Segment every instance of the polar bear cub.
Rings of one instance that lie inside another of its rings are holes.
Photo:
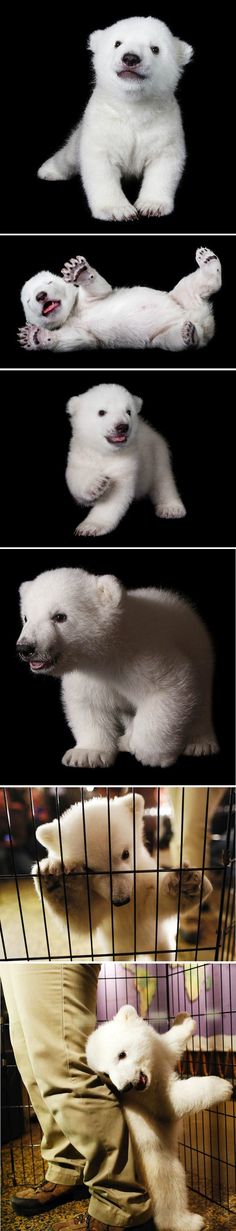
[[[111,1021],[106,1022],[91,1033],[86,1045],[87,1060],[90,1068],[97,1073],[108,1074],[110,1081],[124,1097],[122,1101],[124,1115],[133,1140],[139,1173],[150,1196],[154,1221],[158,1231],[200,1231],[204,1224],[202,1217],[189,1211],[187,1189],[184,1169],[178,1158],[178,1131],[179,1123],[184,1114],[196,1113],[230,1100],[232,1093],[231,1083],[216,1076],[194,1077],[182,1080],[177,1077],[175,1068],[195,1030],[195,1024],[187,1014],[180,1014],[172,1028],[166,1034],[158,1035],[152,1026],[138,1016],[134,1007],[125,1004]]]
[[[114,949],[115,954],[132,957],[135,952],[146,957],[161,951],[175,950],[178,902],[182,914],[200,903],[202,873],[185,865],[180,871],[159,871],[158,902],[157,897],[157,863],[144,844],[144,800],[141,794],[133,792],[110,800],[109,806],[106,798],[97,796],[83,804],[78,802],[61,815],[59,828],[58,818],[37,828],[37,840],[48,848],[48,856],[32,869],[39,896],[42,888],[45,901],[54,915],[66,931],[66,901],[70,927],[78,956],[91,956],[90,921],[92,929],[93,954],[112,958]],[[212,886],[205,875],[203,881],[203,901],[211,894]]]
[[[92,216],[104,220],[134,219],[138,214],[159,216],[171,213],[174,207],[175,194],[184,168],[186,152],[180,109],[175,97],[175,91],[184,68],[192,56],[192,47],[174,36],[164,22],[151,17],[138,16],[122,20],[105,29],[93,32],[89,39],[89,46],[94,58],[95,86],[82,120],[62,149],[40,167],[38,173],[40,179],[63,180],[80,171]],[[143,178],[134,207],[128,200],[121,186],[122,177]]]
[[[129,393],[127,389],[117,384],[101,384],[76,397],[72,397],[66,407],[71,420],[72,432],[66,472],[66,480],[70,491],[79,504],[95,505],[86,517],[76,528],[76,535],[106,535],[116,527],[128,509],[132,501],[149,495],[159,518],[182,518],[186,511],[180,497],[174,480],[168,446],[160,434],[138,417],[142,406],[142,399]]]
[[[18,654],[29,666],[34,675],[44,674],[63,678],[62,696],[66,715],[76,741],[76,745],[65,754],[64,764],[84,767],[108,766],[114,763],[119,750],[130,752],[144,765],[165,767],[175,762],[180,755],[204,755],[218,750],[212,722],[213,650],[208,632],[199,616],[187,601],[174,593],[159,589],[125,590],[119,579],[110,575],[96,576],[76,568],[60,568],[48,571],[20,586],[21,611],[23,627],[17,643]]]

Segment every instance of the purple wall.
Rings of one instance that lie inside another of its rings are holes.
[[[167,1029],[178,1012],[187,1011],[195,1018],[197,1025],[197,1036],[200,1044],[225,1048],[233,1045],[233,1038],[236,1034],[236,963],[195,963],[184,966],[161,963],[143,965],[112,963],[103,963],[98,988],[98,1020],[103,1021],[112,1018],[121,1006],[126,1003],[133,1004],[139,1013],[161,1032]]]

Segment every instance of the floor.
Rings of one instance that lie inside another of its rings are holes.
[[[27,957],[26,944],[28,949],[28,956],[33,959],[38,957],[47,959],[48,953],[41,904],[37,898],[32,881],[22,879],[20,883],[20,894],[26,941],[25,945],[18,901],[14,883],[9,881],[5,883],[4,887],[1,891],[1,920],[7,958],[12,959],[23,959]],[[208,911],[202,913],[198,952],[198,960],[210,961],[214,959],[216,937],[219,914],[220,896],[220,886],[216,881]],[[54,920],[47,913],[47,923],[50,952],[51,958],[68,958],[69,954],[67,937],[55,927]],[[179,953],[184,949],[184,960],[188,961],[195,957],[194,940],[190,950],[187,949],[187,941],[179,938]],[[78,947],[78,942],[71,931],[72,955],[79,958]],[[0,959],[5,957],[1,941],[0,946]],[[235,954],[230,954],[231,961]]]
[[[3,1181],[2,1198],[2,1231],[31,1231],[54,1231],[59,1221],[65,1224],[65,1231],[68,1225],[69,1217],[75,1214],[86,1215],[88,1208],[88,1200],[84,1197],[80,1202],[76,1201],[43,1213],[29,1217],[16,1214],[12,1211],[11,1200],[14,1190],[12,1175],[12,1160],[9,1145],[4,1145],[2,1152]],[[220,1231],[225,1228],[225,1231],[235,1231],[236,1223],[236,1201],[231,1200],[232,1212],[209,1201],[205,1198],[189,1190],[189,1202],[191,1210],[202,1215],[205,1231]],[[39,1141],[34,1140],[34,1176],[32,1176],[32,1155],[29,1136],[25,1133],[24,1142],[24,1152],[20,1141],[14,1142],[13,1153],[16,1184],[39,1182],[43,1179],[43,1175]],[[32,1136],[37,1131],[32,1125]]]

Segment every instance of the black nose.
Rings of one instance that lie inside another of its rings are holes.
[[[141,63],[140,57],[137,55],[133,53],[127,53],[123,55],[122,59],[125,64],[130,67],[134,66]]]
[[[36,300],[39,302],[44,302],[47,298],[47,293],[42,291],[36,295]]]
[[[17,646],[17,651],[21,658],[27,660],[31,657],[35,650],[35,644],[31,643],[19,643]]]
[[[123,434],[128,431],[128,425],[129,424],[120,422],[116,425],[115,429],[118,434]]]
[[[130,896],[127,897],[123,899],[112,899],[112,904],[116,906],[117,907],[121,907],[129,903],[130,901]]]

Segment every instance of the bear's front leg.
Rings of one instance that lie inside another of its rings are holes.
[[[82,138],[80,150],[80,167],[83,184],[85,190],[92,215],[98,219],[108,221],[119,221],[137,218],[137,209],[128,201],[121,187],[121,169],[112,163],[109,157],[103,151],[97,152],[96,147],[88,149],[87,139]]]
[[[140,215],[151,216],[161,217],[169,215],[174,210],[174,197],[179,178],[176,159],[170,158],[163,156],[152,160],[145,168],[143,179],[140,191],[135,204]]]

